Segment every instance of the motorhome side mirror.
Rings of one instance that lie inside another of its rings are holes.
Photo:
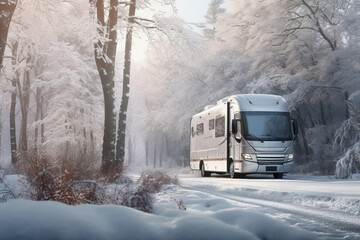
[[[298,134],[298,125],[297,120],[293,119],[292,121],[292,125],[294,137],[294,141],[295,140]]]
[[[238,131],[237,126],[237,122],[238,120],[237,119],[233,119],[232,122],[232,133],[236,135]]]
[[[241,120],[239,119],[233,119],[232,122],[232,132],[234,135],[235,139],[237,142],[241,142],[241,133],[240,135],[241,129],[241,124],[240,126]]]

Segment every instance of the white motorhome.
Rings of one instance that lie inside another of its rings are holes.
[[[298,130],[296,121],[290,119],[289,109],[285,99],[280,96],[260,94],[242,94],[227,97],[217,102],[217,105],[206,106],[205,110],[191,117],[190,156],[190,168],[196,170],[200,170],[203,177],[209,176],[213,173],[230,173],[231,178],[238,177],[243,177],[247,174],[255,173],[259,174],[273,174],[275,178],[282,178],[284,173],[292,172],[293,168],[293,142],[297,135]]]

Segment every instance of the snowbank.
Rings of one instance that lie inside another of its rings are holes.
[[[0,239],[121,239],[228,239],[232,238],[241,239],[314,239],[313,235],[308,232],[262,214],[234,208],[228,208],[204,213],[169,209],[162,215],[147,214],[127,207],[110,205],[106,206],[83,205],[71,206],[55,202],[37,202],[26,200],[11,200],[5,203],[0,204]]]

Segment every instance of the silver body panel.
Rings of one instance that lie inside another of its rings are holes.
[[[199,170],[202,162],[205,166],[206,171],[213,172],[228,172],[229,166],[228,156],[234,162],[235,172],[240,173],[264,173],[268,174],[279,173],[293,172],[293,161],[288,161],[289,154],[293,154],[293,141],[246,141],[243,137],[240,143],[236,141],[232,133],[229,142],[227,142],[226,135],[222,137],[215,137],[214,129],[210,130],[209,121],[221,116],[225,116],[226,127],[225,132],[230,131],[229,127],[232,119],[234,118],[234,114],[247,111],[262,112],[289,112],[287,103],[281,96],[257,94],[246,94],[244,95],[236,95],[228,97],[218,101],[218,104],[212,107],[208,107],[203,111],[193,116],[191,120],[191,129],[196,129],[198,124],[203,124],[203,134],[199,135],[192,133],[190,137],[190,167],[195,170]],[[247,161],[242,157],[242,153],[246,153],[251,155],[253,161]],[[227,117],[227,103],[230,103],[229,114],[230,118]],[[227,147],[229,147],[229,153],[227,156]]]

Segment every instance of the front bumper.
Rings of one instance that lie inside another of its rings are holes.
[[[242,161],[242,162],[235,164],[235,172],[242,173],[288,173],[293,171],[293,167],[294,163],[293,161],[289,162],[285,162],[281,164],[271,164],[261,165],[256,162],[246,161]]]

